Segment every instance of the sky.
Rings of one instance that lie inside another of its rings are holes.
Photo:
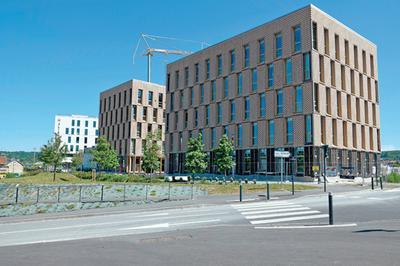
[[[172,37],[184,40],[193,40],[197,42],[158,40],[151,41],[151,45],[158,48],[172,48],[194,51],[201,49],[200,41],[211,45],[312,3],[324,11],[378,45],[378,64],[380,97],[382,150],[400,149],[400,123],[398,116],[400,93],[398,82],[400,54],[398,48],[400,41],[398,12],[400,5],[398,0],[385,1],[343,0],[330,1],[272,0],[221,1],[212,0],[190,1],[156,0],[150,1],[114,0],[0,0],[0,150],[16,151],[21,150],[30,151],[37,150],[52,137],[55,114],[84,114],[97,117],[100,92],[131,79],[146,79],[146,58],[142,56],[144,47],[142,42],[134,59],[133,54],[141,33]],[[167,63],[176,60],[174,56],[159,55],[154,57],[151,81],[165,85],[165,68]]]

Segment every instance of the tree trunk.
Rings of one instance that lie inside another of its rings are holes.
[[[55,182],[56,178],[56,164],[54,165],[53,174],[53,182]]]

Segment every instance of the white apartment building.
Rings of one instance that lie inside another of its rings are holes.
[[[56,115],[55,117],[54,132],[60,135],[63,142],[67,147],[68,154],[71,155],[80,151],[82,151],[86,148],[94,147],[97,141],[98,135],[98,117],[91,117],[84,115]]]

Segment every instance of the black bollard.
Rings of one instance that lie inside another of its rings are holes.
[[[329,213],[329,225],[333,225],[333,208],[332,195],[329,191],[328,197]]]
[[[270,200],[270,186],[268,182],[267,183],[267,195],[266,199],[269,200]]]

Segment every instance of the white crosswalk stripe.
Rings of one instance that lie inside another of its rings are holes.
[[[245,219],[249,220],[252,225],[269,224],[288,222],[309,220],[326,218],[330,215],[324,214],[317,210],[313,210],[310,208],[305,206],[284,201],[277,202],[261,202],[238,204],[230,205],[235,209],[243,215]]]

